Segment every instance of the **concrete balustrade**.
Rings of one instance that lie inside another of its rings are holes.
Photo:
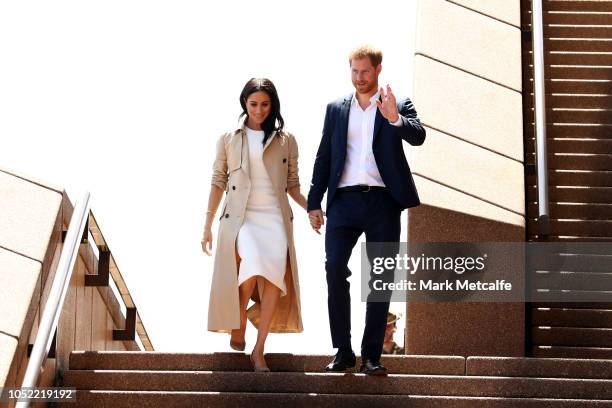
[[[73,209],[65,191],[61,188],[29,176],[19,174],[11,170],[0,170],[0,387],[20,387],[28,361],[28,344],[34,344],[41,312],[44,307],[56,270],[62,248],[62,230],[66,230]],[[67,368],[69,354],[74,350],[140,350],[138,344],[132,340],[121,341],[113,340],[113,330],[125,328],[125,320],[120,307],[121,301],[108,286],[85,286],[85,274],[97,274],[97,258],[91,247],[95,242],[80,245],[77,260],[58,325],[56,356],[48,359],[39,380],[39,386],[48,386],[54,383],[56,367]],[[150,341],[146,337],[143,342],[150,346]]]
[[[520,0],[480,1],[418,0],[413,99],[420,118],[427,130],[427,138],[423,146],[408,149],[422,205],[408,211],[408,240],[418,242],[448,242],[525,241],[525,186],[523,162],[522,74],[520,16]],[[407,354],[523,356],[525,340],[525,311],[523,303],[475,303],[409,302],[407,306],[405,342]]]

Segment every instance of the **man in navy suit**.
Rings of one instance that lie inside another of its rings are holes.
[[[347,265],[352,251],[360,235],[365,232],[367,246],[371,243],[399,243],[401,228],[400,215],[403,209],[416,206],[420,203],[410,169],[403,151],[402,140],[415,146],[423,144],[426,133],[409,98],[398,103],[389,85],[379,88],[378,78],[382,68],[382,52],[370,46],[361,46],[352,51],[349,58],[354,93],[332,102],[327,105],[322,137],[316,157],[308,200],[308,209],[311,226],[318,233],[327,216],[325,242],[326,260],[325,264],[328,289],[328,309],[333,347],[339,349],[334,359],[326,368],[327,371],[342,371],[356,366],[356,358],[351,346],[350,329],[350,298],[348,277],[352,274]],[[386,369],[380,362],[389,306],[388,298],[372,302],[368,296],[365,328],[361,345],[362,364],[360,371],[372,375],[386,375]],[[327,190],[326,215],[321,208],[321,202]]]

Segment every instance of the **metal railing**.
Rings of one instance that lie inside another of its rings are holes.
[[[537,181],[538,197],[538,235],[543,236],[548,236],[550,231],[549,218],[548,174],[547,157],[545,87],[544,42],[543,23],[542,0],[532,0],[532,33],[533,55],[534,79],[534,100],[536,152]]]
[[[89,201],[90,195],[87,191],[81,200],[77,201],[71,218],[57,268],[48,297],[45,304],[44,310],[22,384],[22,389],[36,387],[41,371],[44,365],[52,343],[53,335],[56,331],[66,295],[74,268],[83,234],[86,227],[89,214]],[[29,406],[29,401],[20,401],[16,403],[16,408],[25,408]]]

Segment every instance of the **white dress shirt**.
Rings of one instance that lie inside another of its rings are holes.
[[[370,98],[370,103],[365,110],[361,108],[354,93],[352,98],[349,115],[347,138],[347,152],[343,171],[339,182],[338,187],[342,187],[356,185],[385,186],[380,175],[374,156],[372,147],[374,132],[374,127],[377,108],[376,101],[380,97],[380,92],[378,92]],[[400,126],[402,123],[401,118],[391,125]]]

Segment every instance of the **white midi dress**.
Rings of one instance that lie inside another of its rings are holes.
[[[245,126],[249,153],[249,165],[251,188],[247,201],[245,215],[237,237],[237,250],[241,259],[238,276],[238,285],[256,275],[259,283],[263,284],[262,278],[267,279],[281,290],[281,296],[285,296],[287,291],[284,278],[286,268],[288,244],[281,211],[274,187],[268,175],[262,159],[264,131],[256,131]]]

